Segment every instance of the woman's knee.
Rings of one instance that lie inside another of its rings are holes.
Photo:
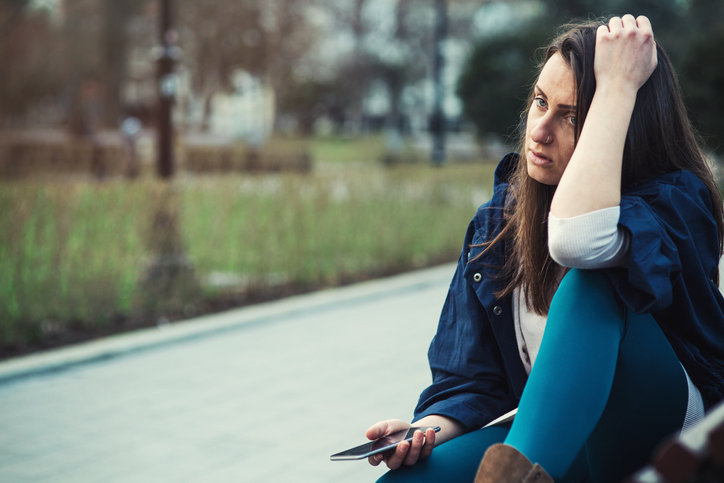
[[[622,329],[625,322],[625,310],[623,304],[605,275],[599,270],[570,269],[563,278],[552,300],[548,316],[549,321],[571,322],[577,324],[589,322],[614,320],[619,323]]]
[[[598,292],[610,294],[612,296],[616,294],[605,275],[599,270],[586,270],[573,268],[569,270],[563,278],[555,295],[566,293],[570,295],[582,295],[589,294],[593,292]]]

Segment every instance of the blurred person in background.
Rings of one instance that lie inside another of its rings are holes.
[[[134,116],[127,116],[120,122],[120,128],[126,153],[126,176],[131,179],[137,178],[140,173],[140,166],[137,151],[137,142],[141,135],[143,126],[141,120]]]
[[[101,100],[101,86],[96,79],[90,78],[82,81],[70,115],[68,127],[72,136],[86,144],[90,155],[90,169],[93,176],[99,179],[105,177],[106,171],[98,136],[100,129],[100,121],[103,107]]]
[[[421,394],[412,424],[421,427],[441,426],[440,433],[417,431],[411,443],[402,442],[393,453],[371,456],[370,464],[390,467],[380,482],[472,482],[619,481],[645,464],[661,438],[691,426],[724,397],[724,300],[718,289],[718,262],[722,252],[724,218],[721,195],[688,120],[671,62],[656,41],[648,18],[628,15],[569,25],[549,45],[531,93],[519,153],[506,155],[497,168],[493,198],[480,208],[468,228],[463,250],[428,354],[434,382]],[[366,436],[373,440],[412,425],[400,420],[386,420],[369,427]],[[514,422],[484,426],[517,407]]]

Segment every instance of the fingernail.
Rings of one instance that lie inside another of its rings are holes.
[[[405,441],[399,444],[401,452],[402,451],[407,451],[409,446],[409,445],[410,444]]]

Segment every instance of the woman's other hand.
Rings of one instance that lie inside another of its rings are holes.
[[[384,461],[389,469],[397,469],[403,465],[410,466],[415,464],[420,460],[429,457],[435,446],[465,433],[465,427],[456,420],[440,415],[429,415],[415,422],[414,426],[431,428],[439,426],[440,430],[437,434],[433,429],[429,429],[424,433],[417,430],[411,443],[401,442],[393,452],[375,455],[368,458],[369,463],[376,466]],[[375,440],[401,430],[408,429],[413,426],[409,423],[399,420],[393,419],[379,422],[369,428],[366,433],[366,437],[371,440]]]
[[[415,464],[421,459],[427,458],[431,453],[434,446],[436,433],[433,429],[429,429],[424,433],[420,430],[416,431],[411,442],[403,441],[399,444],[393,452],[370,456],[368,460],[371,465],[376,466],[384,461],[389,469],[395,470],[403,465],[410,466]],[[379,422],[370,427],[366,432],[366,437],[371,440],[375,440],[401,430],[409,429],[412,425],[404,421],[393,419]]]
[[[618,90],[625,90],[632,89],[635,94],[650,76],[657,65],[657,54],[652,27],[647,17],[643,16],[636,18],[629,14],[620,18],[614,17],[610,19],[608,26],[604,25],[598,28],[597,33],[594,66],[597,88],[610,88]]]

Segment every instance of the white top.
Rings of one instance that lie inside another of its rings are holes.
[[[553,259],[559,264],[566,267],[586,269],[596,269],[627,265],[630,243],[630,233],[618,226],[620,207],[616,206],[565,219],[560,219],[549,213],[548,229],[549,250]],[[546,324],[546,318],[528,309],[524,295],[518,287],[513,294],[513,314],[517,341],[520,355],[526,371],[529,375],[539,350]],[[698,390],[685,372],[689,388],[689,401],[683,431],[703,417],[703,402]]]
[[[565,267],[588,269],[598,269],[626,265],[629,253],[630,241],[630,232],[618,227],[620,207],[616,206],[595,211],[570,218],[560,219],[549,213],[548,227],[549,249],[552,258],[559,264]]]

